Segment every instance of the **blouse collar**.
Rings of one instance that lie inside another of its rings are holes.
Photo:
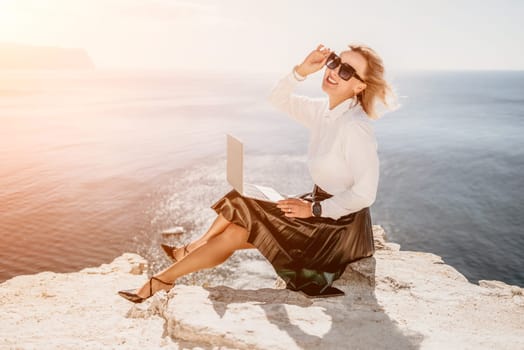
[[[325,109],[323,114],[324,118],[331,119],[329,120],[334,120],[346,112],[350,110],[353,110],[361,107],[358,103],[356,106],[351,107],[355,102],[354,98],[350,97],[340,103],[332,109],[329,109],[329,98],[327,101]]]

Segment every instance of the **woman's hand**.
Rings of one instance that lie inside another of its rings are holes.
[[[300,65],[296,66],[296,72],[302,76],[306,76],[310,74],[314,73],[321,69],[324,65],[331,52],[330,48],[325,48],[323,44],[319,44],[316,49],[311,52],[304,60]]]
[[[286,199],[277,201],[277,207],[282,209],[286,217],[308,218],[312,216],[312,202],[299,198],[290,198]]]

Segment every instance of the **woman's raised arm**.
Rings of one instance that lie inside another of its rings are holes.
[[[282,78],[278,81],[269,94],[268,99],[273,106],[285,113],[306,127],[310,129],[315,125],[316,118],[321,114],[325,105],[325,98],[314,98],[293,93],[294,89],[298,83],[306,79],[307,76],[321,69],[329,55],[330,51],[321,44],[307,56],[301,64],[294,67]]]
[[[295,86],[299,83],[292,70],[278,81],[271,91],[268,97],[269,102],[277,109],[285,113],[308,129],[312,129],[314,126],[318,116],[322,113],[322,109],[325,105],[325,100],[322,98],[314,98],[293,93]]]

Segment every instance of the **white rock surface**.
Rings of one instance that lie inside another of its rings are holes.
[[[139,286],[147,280],[147,261],[135,254],[125,253],[110,263],[72,273],[45,272],[15,277],[0,284],[0,349],[287,349],[524,349],[524,297],[522,288],[497,281],[480,281],[478,285],[469,283],[466,278],[435,254],[400,250],[399,245],[385,241],[385,233],[380,226],[374,225],[376,252],[374,256],[351,264],[343,276],[333,284],[346,292],[346,296],[326,299],[309,299],[298,293],[286,290],[282,281],[276,277],[270,285],[254,289],[239,289],[226,286],[193,286],[178,284],[168,293],[161,291],[142,304],[133,304],[117,295],[115,291]],[[267,262],[266,269],[273,269]]]

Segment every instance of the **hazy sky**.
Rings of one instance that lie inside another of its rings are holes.
[[[348,1],[221,0],[171,1],[165,0],[0,0],[0,42],[13,42],[27,44],[85,48],[98,68],[130,68],[208,70],[276,72],[301,62],[320,42],[337,51],[344,50],[349,42],[364,43],[377,50],[391,70],[414,69],[524,69],[524,32],[519,25],[524,15],[524,1],[459,1]]]

